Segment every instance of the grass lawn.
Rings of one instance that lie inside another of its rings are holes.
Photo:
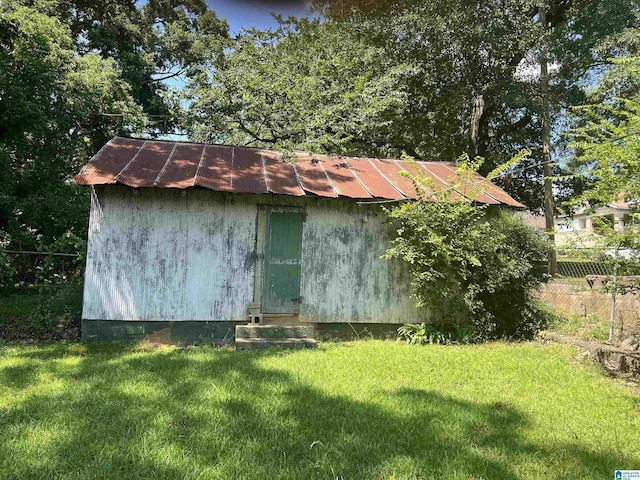
[[[585,366],[575,359],[576,351],[559,346],[490,344],[478,346],[409,346],[393,342],[367,341],[341,344],[325,344],[316,350],[244,352],[210,348],[144,350],[133,347],[70,345],[35,347],[0,346],[0,478],[133,478],[368,479],[386,478],[480,479],[613,479],[614,469],[640,469],[640,397],[618,381],[605,378],[595,367]]]
[[[585,316],[577,315],[569,315],[565,317],[558,316],[553,323],[549,326],[549,330],[559,334],[576,337],[588,341],[598,341],[603,342],[608,340],[609,326],[609,321],[605,319],[601,319],[594,315]],[[618,334],[619,330],[617,327],[614,333]]]

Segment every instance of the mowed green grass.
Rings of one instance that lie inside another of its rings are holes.
[[[365,341],[340,344],[325,344],[316,350],[244,352],[210,348],[149,350],[116,346],[54,345],[42,347],[0,347],[0,478],[109,478],[388,479],[613,479],[614,469],[640,469],[640,399],[631,389],[576,360],[576,351],[562,347],[537,344],[490,344],[475,346],[410,346],[393,342]]]

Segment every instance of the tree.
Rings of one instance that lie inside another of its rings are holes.
[[[105,60],[94,54],[77,57],[68,28],[55,19],[27,7],[3,4],[0,10],[0,136],[0,248],[33,249],[59,241],[67,231],[81,234],[87,227],[86,193],[69,184],[68,179],[86,159],[97,136],[101,137],[144,125],[142,111],[130,95],[130,88],[120,77],[120,72],[113,60]],[[105,111],[116,112],[118,117],[105,117],[100,114]]]
[[[622,197],[629,200],[640,200],[640,27],[627,29],[619,35],[608,40],[602,47],[618,55],[609,59],[613,66],[602,76],[596,89],[592,91],[587,103],[574,108],[574,127],[567,133],[571,141],[570,146],[575,152],[571,166],[575,174],[583,178],[586,186],[585,191],[572,204],[602,204],[618,200]]]
[[[545,6],[540,5],[538,9],[539,22],[544,30],[540,43],[539,64],[540,62],[540,86],[539,91],[541,99],[542,129],[541,133],[544,182],[544,196],[543,207],[545,219],[545,229],[550,241],[554,244],[554,222],[555,210],[553,194],[552,171],[551,165],[552,161],[551,148],[551,133],[549,89],[548,54],[548,36],[546,14]],[[557,272],[557,262],[556,253],[553,248],[549,253],[549,271],[552,276],[555,276]]]
[[[199,0],[172,1],[154,0],[141,4],[120,0],[106,4],[81,0],[50,0],[43,2],[24,0],[8,0],[0,3],[0,171],[0,250],[80,250],[86,231],[88,212],[88,191],[72,185],[71,178],[113,135],[139,133],[157,135],[172,132],[178,127],[180,106],[170,94],[167,82],[178,75],[191,73],[192,65],[199,65],[202,59],[220,54],[228,35],[226,22],[222,21]],[[0,269],[12,273],[1,282],[6,284],[15,272],[16,260],[0,252]]]
[[[397,236],[384,256],[388,258],[399,257],[408,265],[413,295],[419,304],[440,313],[445,308],[446,318],[461,316],[474,325],[476,335],[481,338],[515,337],[530,338],[544,325],[545,315],[537,308],[532,291],[547,279],[547,274],[536,266],[548,253],[549,243],[532,227],[524,225],[520,217],[511,213],[491,211],[487,206],[468,201],[451,201],[448,191],[437,191],[432,183],[423,177],[416,177],[414,182],[420,195],[417,201],[403,204],[388,211],[390,219],[397,227]],[[459,172],[463,178],[475,169],[464,162]]]
[[[624,227],[615,223],[599,222],[598,234],[592,240],[606,255],[602,258],[611,268],[613,275],[610,290],[612,297],[612,309],[609,334],[609,341],[613,339],[616,295],[626,291],[637,292],[640,288],[639,282],[629,280],[624,284],[620,284],[618,277],[622,275],[638,275],[640,271],[640,217],[637,204],[640,200],[640,28],[630,28],[612,38],[604,46],[618,55],[611,59],[614,66],[605,73],[590,98],[591,102],[574,109],[576,125],[568,134],[573,141],[570,145],[575,151],[573,162],[576,174],[584,179],[586,187],[583,193],[572,201],[569,206],[578,206],[588,209],[616,201],[626,200],[636,207],[627,218]]]
[[[42,14],[28,7],[5,7],[0,8],[0,69],[3,73],[0,79],[0,143],[5,164],[15,183],[12,188],[24,199],[38,191],[48,190],[55,197],[54,189],[67,187],[60,183],[70,171],[75,171],[86,158],[88,147],[97,140],[95,136],[103,137],[142,126],[144,122],[141,109],[130,95],[130,88],[120,77],[120,73],[114,61],[103,59],[93,53],[77,57],[67,28],[56,19]],[[102,112],[116,112],[121,116],[105,117]],[[38,205],[41,210],[55,205]],[[64,222],[64,214],[58,220]]]
[[[181,128],[181,113],[168,93],[169,86],[167,82],[190,73],[192,66],[202,62],[205,55],[210,56],[220,55],[229,37],[227,21],[218,19],[214,11],[208,9],[204,0],[152,0],[137,3],[126,0],[99,2],[92,0],[50,0],[41,12],[55,17],[70,28],[72,38],[80,55],[93,52],[115,61],[124,79],[130,86],[132,96],[143,109],[149,120],[148,128],[151,133],[163,134]],[[33,5],[42,5],[33,1]]]
[[[577,174],[582,176],[588,184],[584,192],[577,200],[578,202],[605,203],[618,200],[621,195],[628,199],[640,199],[640,87],[640,56],[614,58],[614,67],[604,77],[600,83],[600,88],[593,93],[594,103],[586,104],[574,109],[577,118],[578,126],[568,133],[573,140],[570,146],[575,149],[574,165]]]
[[[398,128],[399,117],[408,96],[402,78],[412,73],[402,66],[394,67],[379,48],[370,46],[331,24],[301,20],[283,24],[275,32],[251,30],[238,38],[233,52],[190,84],[186,97],[195,100],[192,110],[190,130],[192,137],[199,140],[276,146],[284,149],[307,148],[313,151],[331,151],[335,153],[357,153],[380,154],[393,147],[391,139],[385,138],[385,131]],[[388,70],[382,77],[374,78],[374,71]],[[380,139],[372,144],[371,139],[376,136]],[[397,144],[396,150],[403,148],[405,144]]]
[[[487,158],[482,173],[486,173],[525,147],[535,152],[529,161],[501,179],[505,188],[534,209],[542,207],[542,151],[540,147],[541,113],[537,82],[526,77],[528,60],[534,64],[542,27],[535,22],[538,1],[485,0],[481,2],[415,1],[384,3],[389,9],[371,7],[378,2],[331,2],[331,8],[322,12],[330,18],[324,21],[288,20],[274,32],[246,31],[209,74],[193,79],[187,97],[192,103],[190,132],[195,139],[214,139],[231,142],[369,156],[399,156],[403,150],[417,158],[449,161],[463,152]],[[594,44],[621,29],[632,19],[639,2],[616,0],[591,2],[549,1],[546,12],[552,28],[549,52],[550,64],[560,71],[551,79],[549,92],[552,120],[567,106],[584,100],[584,90],[578,82],[594,63],[602,61],[591,53]],[[559,194],[572,187],[570,180],[556,188]],[[560,166],[554,165],[554,175],[562,174]]]

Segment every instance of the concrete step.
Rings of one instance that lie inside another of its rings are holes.
[[[242,339],[254,338],[269,339],[304,338],[314,339],[314,328],[311,326],[295,326],[273,325],[238,325],[235,329],[235,339]]]
[[[268,348],[287,348],[291,349],[306,348],[315,348],[317,345],[315,339],[307,338],[236,338],[235,342],[236,350],[254,350]]]

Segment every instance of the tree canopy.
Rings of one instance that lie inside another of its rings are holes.
[[[399,155],[404,151],[415,157],[430,160],[452,160],[464,152],[486,158],[484,174],[528,147],[534,152],[529,161],[502,179],[504,187],[533,209],[541,207],[542,157],[539,145],[541,110],[537,81],[539,68],[536,57],[544,30],[536,21],[538,2],[514,0],[454,1],[414,1],[385,3],[352,1],[334,2],[320,8],[321,20],[285,20],[275,32],[250,30],[241,34],[223,57],[210,62],[214,67],[193,78],[185,97],[192,102],[189,129],[192,138],[314,151],[386,157]],[[574,1],[548,1],[547,15],[551,28],[550,57],[555,73],[551,86],[553,116],[559,125],[560,114],[568,107],[585,101],[586,80],[594,67],[606,61],[608,51],[594,51],[594,47],[633,22],[640,2],[624,0]],[[559,193],[573,185],[570,181],[557,187]],[[564,173],[556,166],[556,174]]]
[[[576,127],[568,133],[572,141],[571,146],[576,152],[574,165],[575,173],[585,178],[587,185],[586,191],[575,201],[601,204],[625,198],[631,200],[640,200],[640,28],[629,28],[617,36],[610,39],[606,45],[615,56],[610,59],[613,65],[602,77],[597,87],[591,92],[587,103],[574,109]]]
[[[85,237],[88,213],[88,191],[72,184],[71,178],[106,141],[117,134],[163,134],[176,129],[175,102],[167,93],[168,87],[162,81],[169,76],[187,70],[202,58],[220,52],[228,37],[226,23],[207,10],[204,2],[152,1],[140,6],[125,0],[109,3],[54,0],[39,2],[9,0],[0,3],[0,250],[63,250],[69,245],[77,252],[78,242]],[[11,263],[10,258],[0,251],[0,264]]]
[[[453,160],[463,153],[485,157],[483,175],[527,148],[533,152],[528,160],[505,172],[498,180],[510,193],[536,211],[542,204],[541,103],[538,59],[542,41],[547,47],[552,75],[549,94],[557,151],[567,158],[575,148],[576,162],[567,168],[554,165],[556,195],[573,195],[575,186],[586,183],[588,195],[600,198],[622,192],[637,194],[638,122],[638,17],[640,0],[545,0],[546,26],[540,25],[537,0],[407,0],[402,2],[359,0],[315,0],[315,19],[282,19],[277,30],[246,30],[231,39],[226,22],[208,9],[204,0],[115,0],[106,4],[89,0],[5,0],[0,9],[0,248],[49,249],[73,235],[85,237],[88,192],[71,184],[71,175],[114,134],[163,135],[175,132],[196,140],[366,156],[396,157],[405,153],[424,160]],[[571,121],[577,126],[570,147],[559,133]],[[566,113],[571,107],[586,104],[569,119]],[[597,89],[591,93],[594,78],[605,71]],[[175,83],[178,78],[186,84],[177,96]],[[585,175],[569,175],[575,166]]]

